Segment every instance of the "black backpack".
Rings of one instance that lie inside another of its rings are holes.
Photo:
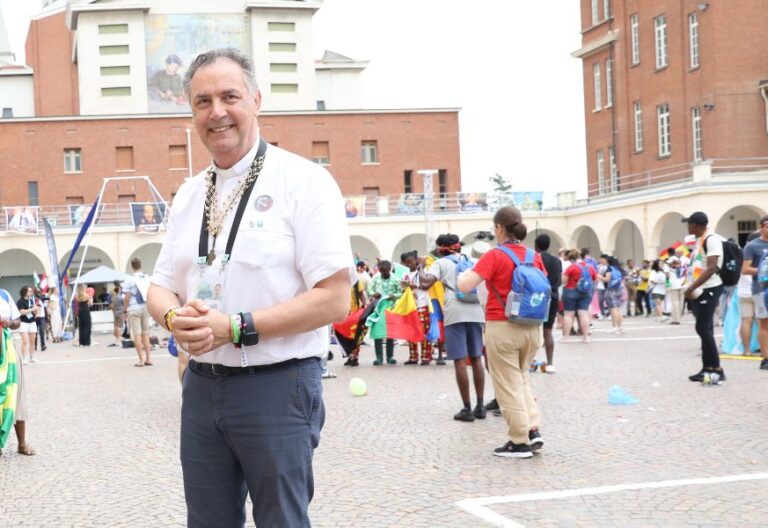
[[[722,281],[724,286],[735,286],[740,279],[743,261],[743,253],[741,248],[735,243],[729,240],[722,240],[723,250],[723,265],[718,269],[718,273]],[[703,247],[704,252],[706,255],[706,242],[710,235],[704,240]]]

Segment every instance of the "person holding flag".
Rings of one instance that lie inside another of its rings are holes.
[[[368,288],[368,296],[378,302],[376,312],[367,319],[366,325],[370,327],[370,333],[373,338],[376,357],[373,363],[375,367],[383,364],[383,343],[386,339],[386,363],[392,365],[398,363],[394,357],[394,340],[387,331],[385,310],[393,306],[394,302],[403,294],[403,290],[400,279],[392,274],[392,266],[390,261],[384,260],[379,263],[379,274],[374,277]]]
[[[404,275],[402,285],[405,288],[410,288],[413,293],[416,303],[418,315],[425,337],[422,341],[418,342],[414,341],[409,341],[409,359],[404,363],[407,365],[415,365],[419,363],[419,344],[421,347],[421,365],[429,365],[432,359],[432,343],[427,338],[430,328],[430,300],[426,291],[420,284],[419,279],[419,270],[420,266],[418,256],[418,252],[416,250],[401,254],[401,263],[410,270]]]

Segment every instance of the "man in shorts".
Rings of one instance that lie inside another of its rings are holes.
[[[134,257],[131,261],[131,266],[134,272],[132,276],[125,280],[123,284],[123,291],[125,295],[124,306],[127,313],[131,336],[137,351],[138,361],[134,367],[152,366],[149,327],[149,316],[145,296],[141,293],[140,283],[147,280],[146,275],[141,272],[141,260]]]
[[[459,237],[453,233],[438,236],[436,241],[438,251],[441,256],[427,270],[423,270],[423,258],[420,259],[419,274],[419,283],[422,288],[429,289],[436,281],[441,281],[445,287],[444,321],[445,325],[445,347],[447,358],[454,361],[456,379],[463,405],[462,409],[453,416],[455,420],[469,422],[486,417],[486,410],[483,401],[484,392],[483,341],[483,325],[485,318],[480,302],[472,303],[460,301],[456,295],[456,260],[460,255],[461,245]],[[473,411],[471,404],[467,371],[467,362],[468,358],[472,367],[477,403]]]
[[[760,262],[764,255],[768,254],[768,214],[760,219],[759,228],[760,236],[747,243],[743,251],[743,261],[742,274],[752,275],[752,299],[754,307],[754,315],[758,322],[759,330],[758,337],[762,358],[760,369],[768,371],[768,312],[766,308],[764,292],[761,285],[758,281],[758,270]],[[745,343],[745,352],[749,347],[749,343]]]

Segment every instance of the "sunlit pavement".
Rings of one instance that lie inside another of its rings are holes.
[[[492,450],[506,441],[504,420],[489,413],[487,419],[464,424],[451,419],[460,406],[451,366],[405,366],[406,347],[397,347],[398,366],[372,367],[373,346],[363,348],[360,368],[343,367],[339,356],[329,364],[339,378],[324,380],[327,420],[315,459],[316,494],[312,506],[313,527],[333,527],[574,526],[597,527],[768,526],[768,404],[765,393],[768,371],[758,371],[758,361],[724,360],[728,381],[721,387],[706,387],[686,379],[699,368],[698,342],[690,319],[676,327],[643,318],[628,319],[624,335],[612,335],[607,322],[595,322],[592,344],[557,344],[555,359],[557,374],[532,374],[532,384],[543,414],[542,435],[546,444],[540,453],[528,461],[492,457]],[[25,369],[30,401],[29,442],[38,452],[33,458],[18,455],[13,434],[0,460],[1,526],[75,527],[108,526],[133,527],[184,526],[185,512],[178,452],[180,389],[173,360],[164,349],[155,351],[155,366],[136,369],[133,349],[107,348],[108,336],[95,335],[98,345],[87,349],[73,347],[71,342],[53,345]],[[618,384],[639,400],[636,405],[619,407],[608,404],[608,388]],[[351,377],[362,377],[368,385],[368,395],[355,398],[347,388]],[[494,394],[488,382],[486,401]]]

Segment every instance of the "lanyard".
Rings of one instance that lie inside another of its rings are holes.
[[[226,246],[225,253],[222,258],[222,264],[226,264],[229,260],[238,231],[240,223],[249,199],[251,193],[260,174],[257,174],[253,181],[244,191],[237,208],[230,231]],[[206,213],[204,208],[199,244],[198,264],[202,266],[206,264],[210,266],[215,258],[215,253],[213,249],[209,252],[208,248],[209,234]],[[254,162],[265,155],[268,144],[261,138],[259,146]],[[214,172],[212,176],[212,184],[216,185],[216,173]],[[214,237],[214,247],[216,238]]]

